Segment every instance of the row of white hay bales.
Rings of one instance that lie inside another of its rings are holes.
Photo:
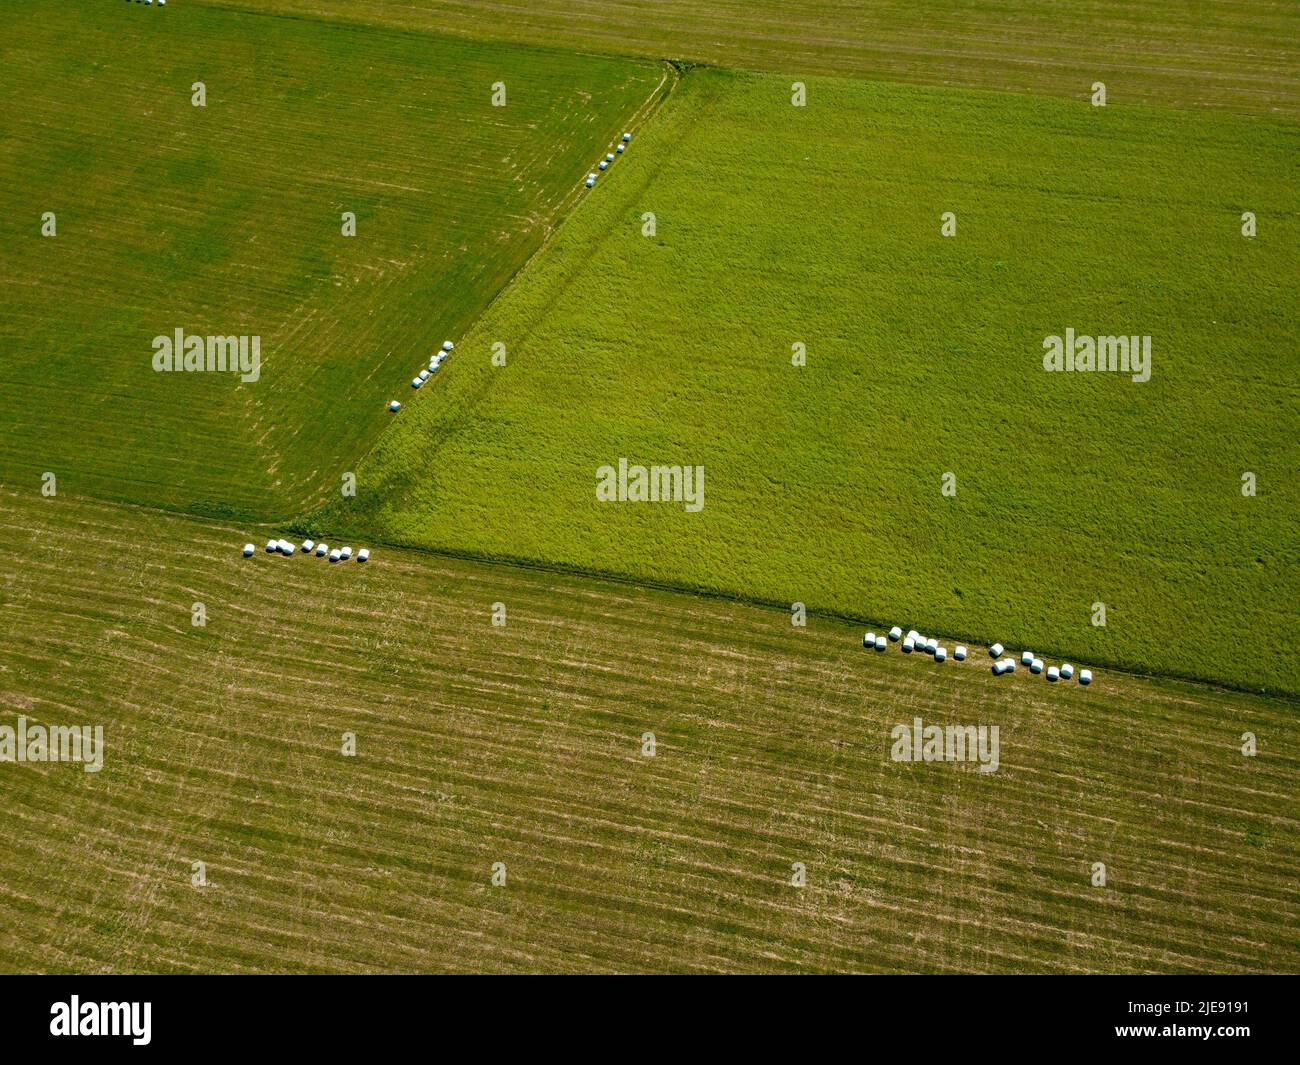
[[[411,381],[412,388],[417,390],[422,387],[432,374],[437,372],[443,362],[447,359],[454,349],[454,343],[450,341],[444,341],[440,350],[430,357],[427,369],[422,369]],[[396,400],[391,400],[388,406],[389,411],[395,413],[401,409],[401,403]]]
[[[631,133],[625,132],[622,136],[621,141],[617,144],[614,152],[609,152],[598,164],[597,172],[589,172],[585,181],[585,187],[589,189],[593,187],[596,182],[599,172],[605,171],[616,160],[617,156],[623,154],[627,144],[631,139]]]
[[[326,543],[316,543],[309,539],[302,541],[300,546],[284,539],[272,539],[267,541],[265,548],[266,553],[282,555],[288,558],[299,552],[310,555],[314,553],[316,557],[327,557],[330,562],[347,561],[353,557],[352,546],[330,549]],[[356,553],[357,563],[365,563],[370,558],[370,549],[361,547]],[[253,543],[246,543],[243,548],[243,557],[250,557],[256,552]]]
[[[143,3],[147,6],[151,6],[155,1],[155,0],[133,0],[137,3]],[[166,0],[156,0],[156,4],[159,7],[166,6]],[[128,0],[128,3],[133,1],[132,0]]]
[[[915,651],[931,656],[936,662],[941,663],[947,660],[949,653],[947,647],[940,644],[936,638],[927,638],[915,630],[908,630],[905,636],[900,626],[893,626],[888,633],[888,637],[870,632],[865,634],[863,642],[865,647],[872,647],[879,652],[886,650],[889,641],[901,642],[903,652],[909,654]],[[965,646],[958,645],[953,648],[952,657],[957,661],[965,661],[968,652]]]
[[[904,634],[900,626],[892,626],[887,636],[868,631],[863,637],[863,646],[879,652],[886,651],[889,641],[900,642],[903,653],[919,652],[932,657],[938,664],[947,660],[948,650],[935,638],[925,636],[913,629]],[[1046,672],[1047,681],[1072,680],[1075,675],[1075,667],[1068,662],[1058,666],[1048,666],[1031,651],[1022,651],[1020,663],[1036,675]],[[1004,656],[1003,644],[995,643],[988,651],[993,660],[992,671],[995,676],[1013,672],[1017,669],[1016,659]],[[967,660],[968,652],[964,645],[956,645],[951,656],[958,662]],[[1087,669],[1078,670],[1078,682],[1083,685],[1091,684],[1093,674]]]

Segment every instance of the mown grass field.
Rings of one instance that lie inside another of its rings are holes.
[[[1101,672],[1092,688],[1052,686],[1023,672],[996,682],[981,650],[965,665],[863,652],[858,628],[816,619],[796,630],[787,612],[531,571],[382,550],[365,566],[239,555],[239,544],[264,532],[6,489],[0,496],[0,723],[103,724],[108,754],[98,775],[71,765],[0,765],[0,969],[7,971],[650,971],[1293,972],[1300,968],[1300,808],[1294,703]],[[1000,726],[1001,767],[990,775],[949,764],[905,765],[889,761],[889,728],[920,714],[927,722]],[[205,861],[208,887],[191,887],[192,862]],[[344,731],[357,734],[356,758],[338,753]],[[1091,864],[1106,863],[1107,887],[1090,886]],[[1259,737],[1255,759],[1239,752],[1245,730]],[[792,863],[807,865],[807,887],[791,887]],[[506,863],[506,886],[490,887],[493,862]],[[191,626],[193,602],[207,606],[207,627]],[[492,603],[506,604],[506,627],[491,626]],[[645,731],[657,736],[655,758],[640,755]]]
[[[1193,112],[1098,109],[1068,102],[826,80],[810,83],[807,107],[792,108],[782,79],[696,70],[553,242],[469,333],[446,391],[412,404],[362,467],[359,497],[338,503],[320,526],[365,530],[386,540],[490,556],[523,558],[813,607],[878,622],[902,619],[976,639],[1022,642],[1094,661],[1289,692],[1300,690],[1297,392],[1294,371],[1300,126]],[[597,468],[628,462],[705,467],[705,507],[695,514],[678,505],[598,502]],[[1151,335],[1151,380],[1115,373],[1045,373],[1042,341],[1069,328],[1086,335]],[[1258,236],[1242,236],[1242,211],[1258,214]],[[941,236],[941,214],[956,214],[956,236]],[[489,363],[496,342],[509,351],[505,368]],[[792,366],[793,344],[806,345],[807,366]],[[1256,475],[1257,496],[1242,495],[1245,471]]]
[[[1300,750],[1295,343],[1300,19],[1293,5],[957,2],[464,0],[289,0],[63,5],[42,0],[7,11],[0,79],[0,724],[103,725],[106,767],[0,764],[0,972],[1294,972],[1300,969]],[[1091,688],[990,675],[982,646],[965,665],[865,652],[849,616],[1068,657],[1098,673]],[[1043,374],[1041,341],[1065,330],[1154,335],[1153,380]],[[152,372],[151,338],[174,330],[262,336],[262,380]],[[596,503],[595,469],[619,460],[706,466],[705,509]],[[892,763],[890,729],[914,719],[1001,729],[1000,770]],[[239,553],[289,529],[272,518],[376,548],[367,566]],[[579,195],[581,176],[629,125],[637,138],[592,193]],[[442,338],[459,340],[456,357],[419,395],[408,380]],[[779,73],[690,69],[660,109],[672,57]],[[1256,694],[1097,668],[1105,663],[1267,690]],[[323,508],[353,469],[360,495]],[[791,600],[813,609],[806,630],[790,625]],[[789,106],[794,79],[808,82],[808,107]],[[1258,213],[1259,236],[1240,236],[1242,211]],[[1100,78],[1112,106],[1085,105]]]
[[[1086,99],[1095,80],[1105,81],[1117,103],[1145,103],[1300,116],[1300,9],[1288,0],[1234,0],[1229,4],[1182,0],[1170,3],[1133,3],[1119,0],[781,0],[442,0],[201,0],[206,3],[464,34],[469,37],[552,43],[594,52],[687,59],[726,67],[774,71],[791,75],[848,75],[871,79],[984,88]]]
[[[280,517],[339,490],[341,476],[389,423],[385,402],[408,397],[410,380],[443,338],[457,336],[536,248],[579,189],[590,159],[650,102],[666,73],[655,61],[620,60],[176,4],[164,11],[119,3],[33,2],[7,10],[0,48],[0,108],[7,118],[0,146],[0,387],[0,480],[33,485],[49,470],[67,490],[178,508]],[[153,372],[153,338],[179,328],[194,335],[260,335],[263,373],[255,384],[228,374]],[[58,235],[42,237],[43,213],[54,212]],[[342,235],[345,210],[356,214],[356,237]],[[506,85],[506,106],[490,104],[496,82]],[[206,86],[206,107],[191,104],[196,81]]]

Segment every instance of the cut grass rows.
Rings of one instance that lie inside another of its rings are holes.
[[[205,3],[388,26],[430,29],[484,39],[551,43],[584,51],[678,59],[799,76],[844,75],[877,80],[992,89],[1086,99],[1095,80],[1106,82],[1112,104],[1142,103],[1300,116],[1300,10],[1287,0],[1235,0],[1231,3],[1130,3],[1123,0],[853,0],[473,0],[256,0],[201,0]]]
[[[434,400],[421,395],[360,467],[358,497],[335,502],[317,525],[445,551],[527,560],[822,609],[876,623],[903,618],[923,629],[1026,644],[1050,653],[1263,690],[1300,691],[1300,574],[1294,372],[1296,210],[1300,126],[1236,116],[1135,109],[1107,112],[1060,101],[827,80],[810,83],[810,105],[792,109],[780,78],[696,70],[556,236],[465,337],[454,373]],[[1045,373],[1043,339],[1070,330],[1086,336],[1150,336],[1150,381],[1119,373]],[[620,463],[704,467],[704,506],[599,501],[597,470]],[[1242,236],[1240,214],[1247,205],[1264,221],[1256,238]],[[496,342],[511,353],[505,368],[489,362]],[[956,236],[941,236],[941,216],[955,214]],[[791,366],[794,344],[805,346],[807,366]],[[1257,495],[1242,494],[1245,472],[1257,479]]]
[[[857,629],[823,620],[797,631],[782,611],[382,549],[366,567],[238,555],[251,532],[92,503],[5,492],[0,537],[0,567],[0,695],[6,718],[105,724],[106,768],[90,776],[71,766],[0,766],[7,819],[0,856],[0,967],[9,970],[913,971],[1294,971],[1300,859],[1293,779],[1300,762],[1289,703],[1101,672],[1093,688],[1052,687],[1023,673],[998,683],[979,662],[948,666],[861,651]],[[918,714],[931,721],[1000,724],[1003,765],[996,774],[888,761],[889,728]],[[1260,736],[1261,756],[1249,761],[1238,750],[1244,729]],[[1089,887],[1090,862],[1107,862],[1110,887]],[[189,887],[193,860],[207,861],[210,888]],[[337,754],[342,732],[358,734],[358,758]],[[793,861],[808,864],[809,886],[788,886]],[[492,862],[507,863],[508,887],[489,887]],[[206,603],[207,628],[190,626],[192,602]],[[507,627],[491,626],[491,603],[507,604]],[[640,757],[643,732],[656,733],[657,757]]]

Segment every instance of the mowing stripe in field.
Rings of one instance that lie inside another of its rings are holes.
[[[240,555],[240,544],[276,534],[7,489],[0,499],[0,723],[103,724],[105,768],[0,763],[0,969],[24,971],[1050,971],[1295,971],[1300,877],[1294,703],[1100,672],[1092,688],[1053,686],[1026,673],[995,681],[982,648],[964,666],[862,651],[859,629],[818,619],[797,630],[786,612],[601,582],[380,549],[367,565]],[[889,729],[918,715],[929,723],[999,725],[1001,767],[989,775],[956,765],[891,762]],[[207,887],[191,887],[194,861],[206,862]],[[356,733],[357,757],[340,755],[343,732]],[[1093,862],[1107,864],[1107,887],[1091,886]],[[1258,736],[1258,756],[1241,755],[1245,730]],[[494,862],[506,864],[506,886],[490,886]],[[791,886],[793,863],[807,866],[807,886]],[[506,605],[506,626],[492,626],[493,603]],[[205,604],[206,627],[192,626],[194,603]],[[655,733],[655,757],[642,756],[644,733]]]
[[[1106,83],[1112,104],[1142,103],[1300,116],[1300,9],[1288,0],[1234,0],[1230,3],[1134,3],[1117,0],[757,0],[413,0],[201,0],[207,3],[390,26],[431,29],[477,38],[552,43],[586,51],[692,60],[728,67],[774,71],[794,76],[847,75],[878,80],[997,89],[1087,99],[1096,81]]]

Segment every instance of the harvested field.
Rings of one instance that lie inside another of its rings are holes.
[[[89,502],[4,493],[0,498],[0,722],[103,723],[108,755],[97,775],[68,765],[0,765],[0,969],[7,971],[977,971],[1294,971],[1300,967],[1300,824],[1295,704],[1101,672],[1091,689],[1051,685],[1024,672],[995,681],[981,649],[964,666],[862,651],[860,630],[816,619],[797,630],[782,611],[381,548],[365,567],[305,558],[239,557],[242,542],[274,535]],[[950,764],[899,764],[889,760],[889,728],[919,715],[931,722],[1000,725],[1001,767],[988,775]],[[1106,862],[1108,887],[1090,887],[1090,866]],[[1258,757],[1240,754],[1243,730],[1259,736]],[[208,887],[191,887],[192,862],[205,861]],[[357,734],[356,758],[339,754],[343,732]],[[790,886],[793,862],[807,865],[807,887]],[[207,627],[191,627],[192,603],[206,604]],[[494,602],[507,604],[507,626],[491,626]],[[496,861],[507,866],[506,886],[489,886]],[[657,737],[655,758],[640,755],[645,731]]]

